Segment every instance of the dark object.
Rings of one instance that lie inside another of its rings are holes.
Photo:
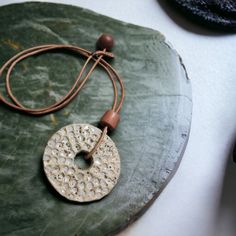
[[[215,28],[226,31],[236,31],[236,0],[214,0],[216,1],[208,0],[169,0],[170,3],[174,3],[177,8],[181,10],[187,16],[193,20],[198,22],[203,26],[207,26],[213,28]]]
[[[111,51],[114,45],[114,40],[112,36],[108,34],[102,34],[99,38],[97,42],[97,49],[103,50],[106,49],[107,51]]]
[[[233,160],[236,164],[236,142],[233,150]]]

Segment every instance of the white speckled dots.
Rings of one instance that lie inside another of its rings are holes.
[[[62,128],[51,137],[45,149],[43,158],[44,170],[49,181],[53,186],[61,195],[70,200],[80,202],[87,202],[101,199],[109,193],[117,183],[120,173],[120,158],[116,147],[113,141],[106,135],[98,150],[94,153],[91,166],[87,169],[82,169],[77,165],[75,164],[74,160],[77,154],[82,151],[89,152],[93,149],[101,134],[101,130],[89,124],[73,124]]]

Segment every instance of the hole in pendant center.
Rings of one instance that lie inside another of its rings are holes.
[[[85,157],[88,153],[89,152],[82,151],[78,153],[77,154],[74,159],[75,164],[79,167],[78,168],[82,169],[83,170],[89,169],[92,165],[93,163],[93,159],[92,157],[87,160],[86,161]]]

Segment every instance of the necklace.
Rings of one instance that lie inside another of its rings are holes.
[[[101,199],[111,192],[118,180],[120,173],[120,159],[118,151],[114,143],[107,134],[110,131],[114,130],[118,124],[120,119],[119,113],[121,109],[124,99],[124,86],[122,80],[116,71],[103,57],[113,58],[114,56],[110,51],[115,43],[111,35],[104,34],[99,37],[97,44],[98,51],[92,52],[77,46],[52,44],[36,46],[20,52],[8,60],[0,69],[0,77],[6,69],[6,75],[5,79],[6,85],[6,91],[11,101],[8,100],[0,94],[0,101],[9,107],[20,112],[35,116],[45,115],[63,108],[73,100],[83,87],[97,65],[104,69],[112,83],[114,94],[114,98],[112,107],[104,113],[99,123],[103,130],[89,124],[73,124],[65,126],[55,133],[49,140],[44,151],[43,160],[44,171],[48,180],[58,193],[69,200],[79,202],[87,202]],[[81,69],[73,85],[66,95],[58,101],[50,106],[37,109],[27,108],[20,103],[13,93],[10,82],[11,74],[16,64],[21,61],[31,56],[45,52],[62,49],[71,51],[79,54],[87,59]],[[75,163],[75,157],[81,155],[89,164],[89,168],[85,169]],[[94,63],[86,74],[85,69],[92,60]],[[117,86],[117,82],[120,87],[120,100]]]

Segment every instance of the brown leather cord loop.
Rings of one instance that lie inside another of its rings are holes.
[[[115,70],[108,62],[103,59],[104,56],[112,58],[115,56],[111,53],[106,51],[105,49],[102,51],[91,52],[77,46],[69,45],[62,45],[51,44],[47,45],[42,45],[30,48],[20,52],[7,61],[0,69],[0,78],[5,70],[7,71],[6,76],[6,90],[7,94],[11,101],[11,102],[4,98],[2,94],[0,94],[0,101],[6,105],[14,109],[34,116],[43,115],[62,109],[64,107],[72,101],[83,87],[98,64],[104,69],[112,83],[114,94],[114,98],[112,108],[111,108],[114,112],[119,113],[123,103],[124,99],[124,88],[123,81]],[[78,75],[74,83],[68,93],[64,96],[58,101],[53,104],[46,107],[34,109],[32,108],[28,108],[22,105],[15,96],[11,88],[10,80],[12,72],[17,63],[31,56],[45,52],[60,49],[66,49],[78,53],[83,56],[87,58]],[[106,125],[103,130],[102,134],[98,142],[93,149],[87,156],[86,159],[90,158],[94,154],[106,135],[108,130]],[[93,64],[85,76],[85,70],[91,60],[95,62]],[[118,95],[117,82],[119,83],[121,92],[120,93],[121,97],[118,102]]]
[[[9,102],[0,95],[0,99],[7,105],[15,109],[34,115],[43,115],[58,110],[62,108],[66,105],[76,96],[87,80],[94,69],[98,63],[104,68],[107,73],[113,84],[114,94],[114,103],[112,109],[115,109],[117,100],[117,89],[112,74],[108,68],[104,64],[100,62],[102,56],[107,55],[104,51],[102,55],[100,51],[101,56],[97,59],[92,58],[92,54],[87,51],[86,55],[88,58],[85,64],[70,91],[58,102],[48,107],[37,109],[33,109],[25,108],[13,95],[9,81],[12,70],[17,63],[21,61],[30,56],[43,52],[50,50],[62,48],[68,48],[73,50],[77,49],[76,52],[81,52],[79,47],[64,45],[55,45],[54,47],[50,47],[42,48],[36,47],[36,50],[32,52],[32,48],[24,51],[20,53],[19,58],[15,57],[14,60],[10,59],[7,63],[4,64],[0,71],[0,76],[7,66],[11,65],[8,70],[6,77],[6,90],[10,99],[15,103],[13,104]],[[91,59],[95,60],[95,63],[88,73],[88,75],[80,85],[77,84],[81,78],[86,66]],[[76,91],[74,90],[77,85],[78,87]]]
[[[85,160],[87,160],[91,158],[93,154],[97,151],[97,149],[100,145],[102,142],[104,138],[107,133],[108,129],[106,126],[103,130],[101,135],[98,141],[91,152],[90,152],[85,156]]]

